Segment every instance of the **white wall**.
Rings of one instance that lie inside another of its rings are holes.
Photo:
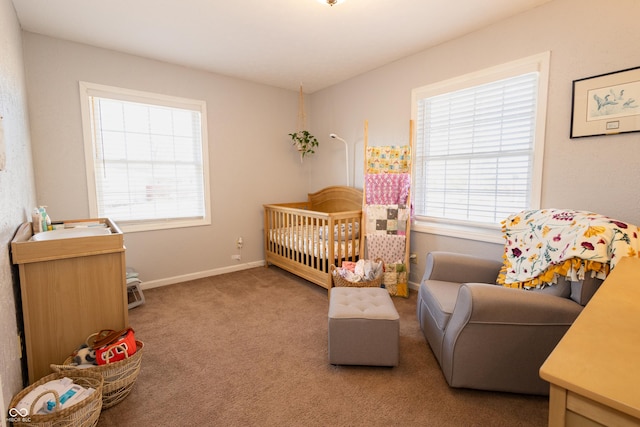
[[[639,134],[631,134],[570,140],[571,80],[637,66],[638,26],[640,4],[636,0],[555,0],[533,10],[398,61],[306,97],[310,129],[321,141],[316,155],[300,164],[291,148],[286,134],[296,127],[297,94],[200,71],[28,33],[24,37],[38,204],[47,204],[54,219],[88,216],[77,83],[81,80],[202,99],[208,102],[214,226],[126,234],[128,263],[138,269],[147,282],[235,266],[230,259],[238,235],[245,239],[243,262],[262,261],[261,204],[304,198],[305,193],[345,182],[343,143],[328,139],[332,131],[350,142],[350,182],[361,189],[363,176],[363,121],[368,119],[370,144],[403,143],[409,132],[411,89],[548,50],[552,51],[543,190],[543,207],[586,209],[634,223],[640,223],[637,194],[627,189],[640,178],[636,160],[640,153]],[[499,257],[503,248],[499,245],[413,232],[412,251],[418,253],[419,265],[412,269],[411,281],[418,281],[422,274],[425,253],[432,250],[450,250]]]
[[[636,0],[555,0],[537,8],[484,29],[395,62],[312,95],[310,110],[312,130],[319,135],[335,132],[350,142],[350,147],[356,154],[356,187],[362,188],[363,136],[363,121],[369,120],[369,145],[396,144],[407,140],[411,110],[411,89],[545,51],[551,51],[550,80],[546,133],[542,206],[549,208],[565,208],[592,211],[640,225],[640,194],[633,188],[640,179],[640,133],[570,140],[572,80],[639,66],[640,33],[639,29],[640,3]],[[412,268],[411,281],[418,282],[424,271],[424,259],[428,251],[451,250],[497,258],[502,255],[502,246],[413,232],[411,250],[418,254],[419,265]],[[311,186],[319,188],[331,184],[344,174],[344,146],[335,145],[332,149],[323,151],[314,165]]]
[[[27,220],[31,208],[35,207],[35,191],[32,167],[26,92],[22,51],[21,32],[11,0],[0,0],[0,114],[4,131],[4,139],[6,158],[6,168],[0,172],[0,396],[1,400],[0,405],[0,419],[4,420],[10,400],[22,387],[21,364],[17,345],[16,297],[19,293],[17,282],[17,271],[12,267],[9,249],[11,241],[18,227]]]
[[[5,400],[11,398],[21,386],[20,363],[14,351],[16,327],[14,278],[7,247],[18,225],[27,219],[28,212],[36,203],[46,205],[54,219],[84,218],[88,212],[78,88],[79,80],[207,100],[213,211],[213,226],[126,234],[128,264],[137,268],[145,281],[158,281],[220,270],[237,265],[229,259],[239,235],[245,240],[242,263],[263,260],[261,204],[305,199],[306,193],[331,185],[344,184],[344,145],[327,137],[335,132],[349,142],[351,182],[361,189],[363,177],[363,121],[369,120],[370,144],[404,143],[408,134],[411,89],[547,50],[552,51],[542,206],[591,210],[640,225],[639,195],[634,188],[640,177],[640,133],[570,140],[571,80],[640,65],[638,61],[640,1],[634,0],[555,0],[529,12],[401,60],[319,92],[307,96],[310,129],[321,141],[316,155],[301,164],[286,135],[296,128],[297,93],[151,60],[27,33],[21,33],[10,0],[0,0],[0,107],[7,149],[7,169],[0,172],[0,340],[0,382]],[[424,255],[431,250],[449,250],[500,257],[502,246],[413,232],[412,251],[418,253],[420,264],[412,270],[411,281],[418,281],[423,272]],[[23,72],[27,70],[29,121]],[[35,196],[33,169],[38,191]],[[24,37],[24,63],[21,45]]]
[[[47,205],[54,219],[84,218],[88,212],[78,88],[80,80],[207,100],[214,225],[203,227],[126,234],[128,264],[137,268],[145,281],[158,281],[223,270],[238,265],[229,259],[239,235],[245,240],[242,263],[263,260],[261,204],[304,199],[306,193],[331,185],[344,184],[344,145],[327,136],[335,132],[350,143],[350,181],[361,189],[363,178],[363,121],[369,120],[370,144],[399,144],[406,140],[411,108],[410,99],[413,88],[548,50],[552,51],[542,206],[591,210],[640,225],[640,197],[634,188],[640,177],[640,133],[570,140],[571,80],[638,66],[640,1],[634,0],[556,0],[490,27],[398,61],[306,97],[310,129],[321,141],[316,155],[301,164],[286,135],[296,127],[297,93],[151,60],[27,33],[22,35],[10,0],[0,0],[0,114],[3,120],[7,157],[7,169],[0,172],[0,355],[0,384],[4,407],[21,386],[20,364],[14,345],[16,338],[15,275],[8,256],[8,243],[35,203]],[[433,250],[450,250],[499,258],[502,246],[413,232],[412,251],[418,254],[419,265],[412,269],[411,281],[418,282],[422,274],[425,254]],[[28,120],[25,84],[28,89]],[[38,190],[36,198],[33,171]]]
[[[53,219],[85,218],[89,215],[84,161],[78,80],[203,100],[207,101],[211,200],[213,224],[209,226],[125,234],[127,264],[137,269],[145,282],[179,280],[235,268],[240,264],[263,261],[262,204],[306,199],[309,170],[312,160],[301,163],[287,133],[294,131],[297,124],[297,92],[279,89],[170,64],[24,32],[24,40],[38,204],[46,205]],[[241,235],[244,241],[241,263],[231,260],[231,255],[236,253],[235,241]]]

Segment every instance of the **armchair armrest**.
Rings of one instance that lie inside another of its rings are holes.
[[[465,283],[460,288],[456,304],[449,327],[457,327],[452,324],[456,321],[467,323],[530,325],[563,325],[570,326],[584,308],[570,299],[542,293],[479,283]]]
[[[480,283],[495,283],[503,263],[498,260],[493,260],[462,254],[447,252],[431,252],[427,254],[425,273],[422,280],[435,280],[459,283],[475,282]]]

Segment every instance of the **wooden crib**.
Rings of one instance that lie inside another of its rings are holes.
[[[363,195],[362,191],[350,187],[332,186],[308,195],[307,202],[299,202],[264,205],[264,237],[266,266],[275,265],[327,289],[331,287],[330,267],[333,264],[339,267],[344,260],[358,261],[361,243],[360,230]]]

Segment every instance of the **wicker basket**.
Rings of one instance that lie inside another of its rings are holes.
[[[143,350],[144,346],[143,342],[136,340],[137,349],[135,354],[120,361],[87,368],[79,368],[72,364],[72,356],[68,357],[63,363],[63,365],[51,365],[52,370],[56,372],[85,371],[93,372],[104,376],[104,385],[102,391],[102,405],[103,409],[109,408],[119,403],[127,397],[131,391],[136,380],[140,370]]]
[[[81,427],[97,425],[102,406],[103,377],[97,373],[84,370],[75,370],[71,372],[52,373],[35,382],[17,394],[10,403],[10,408],[14,409],[26,395],[37,387],[51,381],[61,379],[65,377],[69,378],[82,387],[95,389],[94,393],[78,403],[50,414],[36,414],[23,416],[19,414],[14,414],[10,411],[12,425],[19,426],[53,426],[57,427],[68,426]],[[57,401],[60,397],[52,391]]]
[[[370,281],[361,281],[355,282],[349,281],[344,278],[338,274],[335,270],[337,269],[335,265],[332,264],[330,267],[330,273],[332,277],[334,287],[380,287],[382,283],[383,278],[383,274],[379,274],[376,278]]]

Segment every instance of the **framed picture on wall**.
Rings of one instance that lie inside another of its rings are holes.
[[[640,131],[640,67],[604,74],[573,81],[573,92],[571,134],[571,138],[605,135]]]

